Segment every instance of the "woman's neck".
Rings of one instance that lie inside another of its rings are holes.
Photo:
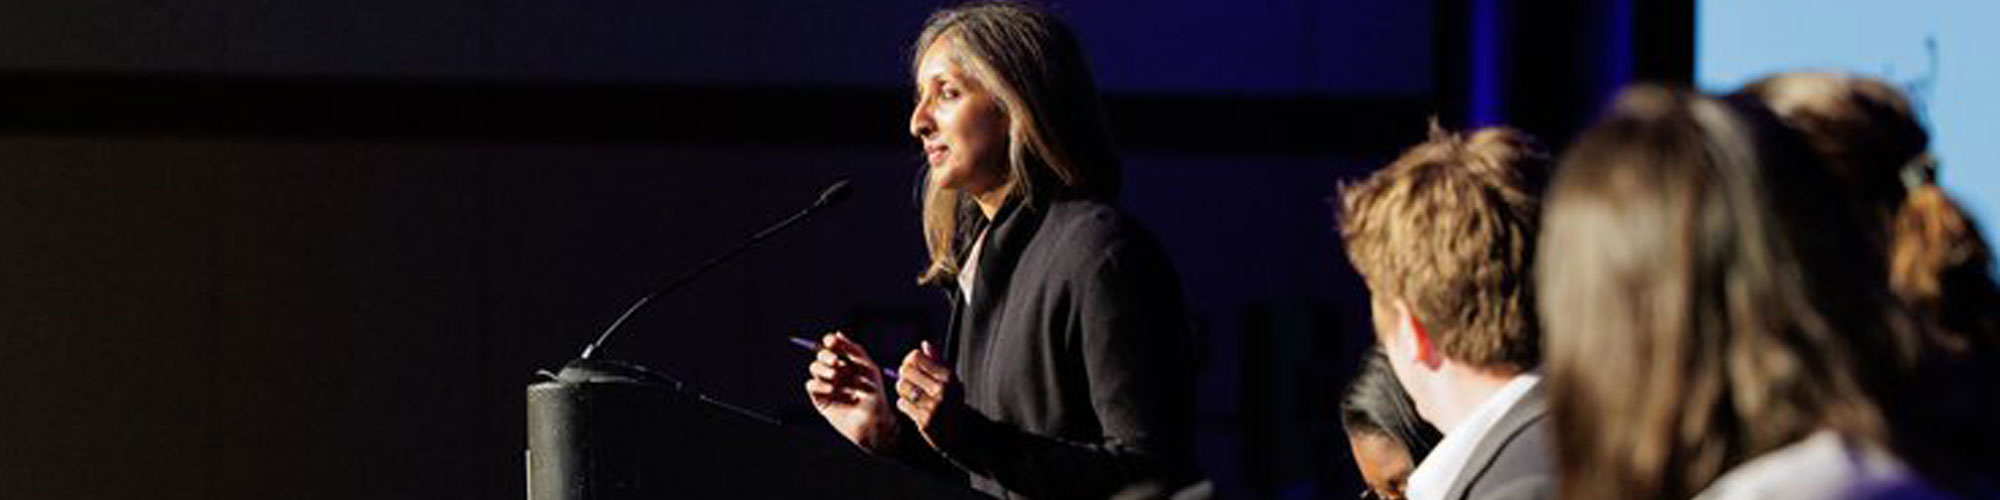
[[[1003,206],[1012,189],[1013,185],[1010,183],[998,188],[981,193],[973,194],[974,201],[979,207],[984,217],[988,220],[992,220]]]

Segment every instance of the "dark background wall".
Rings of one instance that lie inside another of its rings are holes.
[[[903,52],[930,11],[944,4],[926,0],[853,2],[765,1],[757,2],[608,0],[588,2],[509,0],[354,1],[317,3],[240,0],[184,0],[141,3],[89,0],[38,5],[9,5],[0,21],[0,68],[32,70],[302,75],[348,77],[509,79],[800,86],[899,86],[905,79]],[[1424,95],[1430,88],[1430,2],[1263,0],[1224,2],[1174,0],[1138,6],[1119,2],[1062,2],[1055,6],[1080,30],[1104,86],[1113,90],[1239,94],[1345,94]]]
[[[825,182],[852,176],[857,197],[638,315],[610,352],[675,375],[696,389],[834,440],[800,395],[805,361],[782,338],[849,326],[882,357],[893,358],[942,323],[939,295],[912,285],[922,260],[911,191],[920,162],[906,137],[905,45],[937,2],[687,2],[482,0],[307,3],[187,0],[144,3],[91,1],[0,5],[0,396],[0,496],[15,498],[521,498],[524,388],[536,370],[560,366],[646,287],[805,204]],[[1468,22],[1508,23],[1455,0],[1179,2],[1058,2],[1092,54],[1129,167],[1125,206],[1159,234],[1181,272],[1206,351],[1200,374],[1203,467],[1228,497],[1346,498],[1359,489],[1331,406],[1367,337],[1365,293],[1340,254],[1328,200],[1340,180],[1361,176],[1422,136],[1429,115],[1466,124],[1475,50],[1456,34]],[[1514,106],[1581,117],[1597,96],[1586,93]],[[1594,81],[1602,71],[1539,74],[1533,81]],[[1580,33],[1598,18],[1580,15],[1555,26]]]

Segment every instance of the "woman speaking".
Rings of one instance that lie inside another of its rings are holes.
[[[1120,164],[1108,138],[1095,85],[1077,41],[1065,24],[1043,10],[1025,4],[981,2],[945,9],[931,16],[913,49],[916,104],[909,124],[927,159],[921,218],[930,261],[918,282],[943,287],[952,309],[950,326],[940,343],[925,342],[901,358],[898,380],[886,386],[880,365],[858,344],[839,332],[825,336],[805,387],[816,409],[845,437],[866,450],[941,474],[961,477],[977,490],[1004,497],[1059,497],[1162,496],[1198,480],[1193,463],[1194,349],[1176,274],[1154,238],[1111,204],[1119,187]]]

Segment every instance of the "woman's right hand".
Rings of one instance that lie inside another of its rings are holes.
[[[864,348],[841,333],[837,332],[822,337],[822,347],[809,367],[810,378],[805,385],[808,394],[817,411],[841,434],[850,441],[871,452],[886,451],[895,439],[896,423],[894,403],[885,392],[880,367],[869,357]]]

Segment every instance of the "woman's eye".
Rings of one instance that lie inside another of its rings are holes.
[[[948,100],[956,100],[961,94],[959,90],[955,88],[949,88],[949,87],[942,90],[940,94],[943,99]]]

